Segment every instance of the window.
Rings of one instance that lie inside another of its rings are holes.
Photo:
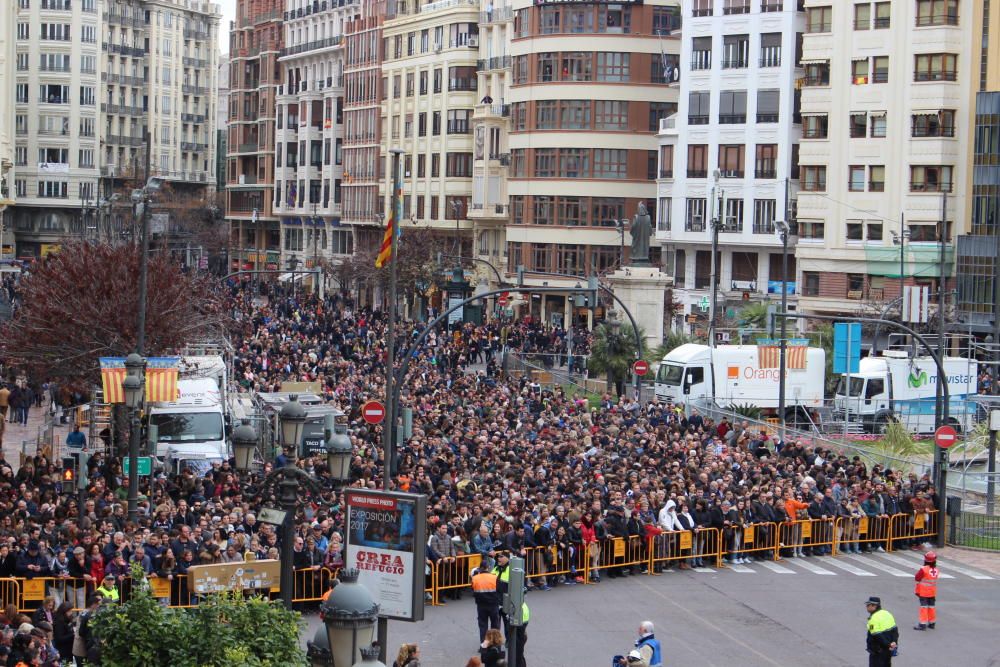
[[[952,166],[910,166],[910,192],[952,192]]]
[[[89,86],[80,86],[80,105],[93,106],[95,102],[94,88]]]
[[[804,165],[801,168],[802,175],[801,180],[801,189],[804,191],[821,192],[826,192],[826,166]]]
[[[865,59],[853,60],[852,63],[852,85],[863,85],[869,83],[869,61],[866,57]]]
[[[18,23],[17,30],[17,40],[28,40],[30,37],[30,28],[28,23]]]
[[[472,113],[472,109],[454,109],[448,111],[448,115],[447,134],[470,134],[470,124]]]
[[[889,62],[889,56],[876,56],[872,58],[872,82],[877,84],[888,82]]]
[[[536,114],[535,125],[536,129],[557,129],[557,101],[553,100],[541,100],[536,102],[535,107]]]
[[[775,123],[779,121],[779,112],[780,90],[758,90],[757,97],[757,112],[756,117],[757,123]]]
[[[648,128],[650,132],[658,132],[660,120],[668,117],[676,113],[678,105],[674,102],[654,102],[649,102],[649,123]]]
[[[442,80],[443,76],[441,67],[433,71],[433,93],[440,93],[442,89]]]
[[[594,33],[594,15],[592,6],[587,5],[582,7],[567,6],[565,9],[566,13],[566,31],[574,34],[590,33]]]
[[[736,69],[748,67],[749,57],[749,36],[745,34],[740,35],[726,35],[723,39],[723,56],[722,69]]]
[[[29,53],[16,53],[16,67],[17,71],[25,71],[29,70]]]
[[[565,100],[560,103],[560,127],[563,129],[589,129],[591,124],[591,119],[590,115],[591,107],[591,102],[588,100]]]
[[[25,104],[29,102],[29,83],[16,83],[16,93],[15,98],[17,103]]]
[[[534,176],[539,178],[544,177],[556,177],[556,149],[552,148],[540,148],[534,150],[534,159],[535,163]]]
[[[616,221],[625,217],[623,198],[595,198],[592,201],[592,222],[593,226],[597,226],[612,227],[616,225]]]
[[[825,236],[825,226],[824,222],[804,220],[799,219],[798,222],[798,236],[800,240],[806,239],[815,240],[822,240]],[[818,283],[818,274],[817,276],[817,285]]]
[[[622,179],[626,178],[627,172],[627,155],[628,151],[624,149],[604,149],[598,148],[594,150],[594,178],[613,179]]]
[[[564,148],[559,150],[559,176],[563,178],[590,178],[590,166],[589,161],[590,153],[590,149],[568,148]]]
[[[807,115],[802,117],[803,129],[803,138],[810,139],[824,139],[828,137],[828,115]]]
[[[755,178],[762,179],[772,179],[776,178],[776,166],[778,149],[777,144],[758,144],[756,147]]]
[[[589,52],[566,52],[562,54],[561,67],[561,73],[560,80],[565,81],[588,81],[592,80],[592,54]]]
[[[586,215],[586,198],[576,197],[559,197],[558,214],[558,220],[559,224],[567,226],[582,226],[586,224],[585,213]]]
[[[688,144],[687,175],[688,178],[707,178],[708,153],[707,155],[708,147],[706,144]]]
[[[719,144],[718,163],[721,177],[726,178],[744,178],[744,166],[745,146],[742,144]]]
[[[665,53],[658,56],[653,54],[650,59],[650,82],[656,84],[667,84],[676,82],[677,79],[675,75],[679,69],[679,56],[676,54],[667,54]]]
[[[881,222],[866,222],[866,239],[870,242],[879,242],[883,240],[883,226]]]
[[[914,73],[914,81],[957,81],[957,55],[945,53],[938,54],[921,54],[915,56]]]
[[[673,178],[673,164],[674,146],[670,145],[660,146],[659,157],[659,178]]]
[[[723,222],[720,231],[736,233],[742,232],[743,224],[744,200],[741,198],[734,198],[725,199],[725,209]]]
[[[869,183],[868,188],[870,192],[883,192],[885,185],[885,169],[884,165],[871,165],[869,168]]]
[[[17,146],[15,149],[15,166],[27,166],[27,150],[28,150],[26,146]]]
[[[874,29],[888,29],[891,23],[890,18],[890,13],[891,3],[887,1],[883,2],[875,2],[875,14]]]
[[[554,34],[560,31],[560,27],[561,8],[558,6],[541,6],[539,9],[539,32],[542,34]]]
[[[819,296],[820,280],[820,274],[817,272],[807,271],[803,271],[802,275],[803,281],[803,285],[802,292],[803,296]]]
[[[867,114],[862,112],[863,113],[853,113],[850,115],[849,130],[849,136],[852,138],[863,138],[866,136],[867,128]]]
[[[701,125],[708,124],[709,120],[710,92],[707,91],[689,92],[688,117],[688,125]]]
[[[599,100],[595,102],[595,129],[602,130],[628,130],[628,101]]]
[[[908,228],[910,232],[910,240],[913,242],[934,242],[938,241],[938,232],[939,224],[909,224]]]
[[[673,31],[681,29],[681,19],[679,11],[679,7],[673,7],[653,6],[653,12],[652,35],[667,36],[671,35]]]
[[[772,199],[755,199],[754,207],[753,234],[771,234],[775,232],[774,224],[776,209],[776,200]]]
[[[672,198],[666,197],[658,198],[656,222],[656,231],[670,232],[670,222],[672,203]]]
[[[68,198],[68,185],[66,182],[54,181],[45,181],[43,180],[38,182],[38,197],[43,198]]]
[[[71,41],[71,26],[68,24],[53,24],[43,23],[41,26],[40,36],[42,40],[63,41]]]
[[[916,138],[927,137],[955,137],[955,110],[941,110],[936,113],[920,113],[911,115],[911,136]]]
[[[406,74],[405,84],[406,90],[405,95],[408,97],[412,97],[414,93],[415,80],[414,73],[411,72]]]
[[[691,65],[691,70],[706,70],[711,68],[712,40],[711,36],[693,37],[693,45]]]
[[[528,62],[526,54],[519,56],[515,56],[512,65],[512,83],[515,85],[525,84],[528,80]]]
[[[537,55],[537,72],[536,79],[541,82],[550,82],[555,80],[554,76],[557,59],[557,54],[552,52],[542,52]]]
[[[719,120],[719,124],[738,124],[746,122],[746,91],[722,91],[720,97]]]
[[[90,25],[83,25],[81,35],[81,41],[85,43],[96,43],[96,26]]]
[[[431,178],[438,178],[440,175],[440,153],[433,153],[431,156]],[[437,220],[436,207],[435,202],[438,201],[436,197],[432,199],[432,218]]]
[[[533,224],[540,225],[549,225],[554,223],[554,198],[549,196],[535,196],[533,200]]]
[[[886,114],[883,112],[874,112],[869,115],[869,136],[873,138],[885,138],[887,127]]]
[[[706,230],[706,199],[702,198],[686,198],[685,225],[685,231],[692,232],[702,232]]]
[[[852,192],[863,192],[865,188],[865,174],[866,170],[864,166],[849,166],[848,190]]]
[[[845,220],[846,232],[845,240],[852,241],[862,241],[864,228],[862,220],[852,219]]]
[[[692,0],[692,16],[698,17],[713,16],[713,8],[714,0]]]
[[[814,7],[807,9],[807,33],[826,33],[831,31],[832,19],[832,7],[828,6],[822,7]]]
[[[439,136],[441,133],[441,111],[432,111],[432,136]]]
[[[511,158],[510,177],[517,178],[522,178],[526,176],[526,166],[525,149],[513,149],[511,152]]]
[[[781,33],[763,33],[761,36],[761,45],[759,66],[763,68],[766,67],[779,67],[781,63],[781,55],[782,37]]]
[[[917,0],[916,23],[917,27],[950,25],[954,26],[958,25],[958,0]]]
[[[475,66],[454,66],[449,68],[449,91],[476,91],[478,77]]]
[[[630,80],[630,73],[629,69],[630,53],[599,52],[597,56],[597,80],[601,81],[622,82],[626,82]]]
[[[807,63],[804,68],[805,72],[805,76],[803,82],[803,86],[828,86],[830,83],[830,66],[828,61],[816,63]]]
[[[862,4],[856,4],[854,7],[854,30],[869,30],[871,27],[871,4],[866,2]]]
[[[723,10],[724,15],[742,14],[746,14],[750,13],[750,4],[749,0],[725,0]]]
[[[471,152],[469,153],[446,153],[446,177],[465,177],[467,178],[472,176],[472,170],[473,156]]]
[[[631,8],[626,6],[597,4],[598,19],[597,32],[611,34],[626,34],[630,33],[631,25]]]

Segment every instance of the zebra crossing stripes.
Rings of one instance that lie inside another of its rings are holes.
[[[774,572],[781,574],[795,574],[795,572],[777,563],[770,561],[759,561],[757,564],[762,566]]]
[[[796,565],[805,569],[815,574],[822,575],[834,576],[837,574],[818,565],[814,562],[806,559],[798,559]],[[822,561],[825,565],[830,559],[825,559]]]
[[[895,554],[885,553],[879,553],[874,556],[887,560],[905,567],[919,567],[919,564],[914,563],[911,559],[905,559]],[[939,573],[939,579],[954,579],[954,576],[943,571]]]
[[[951,572],[954,572],[978,580],[994,580],[999,577],[989,575],[957,565],[952,561],[939,559],[938,563],[939,567]],[[904,554],[913,559],[913,562],[918,565],[923,563],[923,554],[919,552],[898,552],[898,554]]]
[[[825,564],[852,574],[856,576],[871,577],[877,576],[876,574],[857,567],[846,561],[841,558],[835,558],[826,560]]]
[[[897,577],[906,577],[913,578],[913,572],[905,572],[879,561],[875,560],[870,557],[866,557],[855,554],[844,554],[841,557],[866,564],[868,566],[882,571]]]
[[[836,576],[842,574],[864,577],[875,577],[881,575],[912,579],[914,574],[923,561],[923,554],[919,552],[900,551],[892,553],[879,553],[862,555],[850,554],[841,554],[836,557],[830,557],[811,559],[800,558],[777,561],[754,561],[744,564],[727,564],[722,568],[704,567],[692,568],[691,572],[712,574],[729,571],[742,575],[763,574],[771,573],[783,575],[812,574],[823,576]],[[947,562],[940,563],[942,579],[959,579],[966,577],[978,580],[995,580],[1000,578]]]

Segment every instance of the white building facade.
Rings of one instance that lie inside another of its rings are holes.
[[[789,220],[798,182],[796,163],[800,132],[796,80],[801,76],[796,46],[803,30],[805,16],[794,0],[684,0],[680,69],[680,95],[677,115],[661,121],[659,129],[658,211],[656,235],[674,275],[674,300],[680,302],[673,324],[676,329],[690,332],[705,328],[710,308],[706,307],[711,294],[713,224],[718,227],[717,282],[717,323],[727,306],[780,297],[782,286],[782,246],[775,223]],[[796,301],[794,244],[788,254],[787,287],[792,304]],[[689,323],[685,315],[696,315]]]

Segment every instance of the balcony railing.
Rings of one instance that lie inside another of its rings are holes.
[[[101,109],[102,113],[136,116],[143,116],[146,112],[142,107],[111,104],[105,104],[101,103]]]
[[[151,169],[152,174],[170,180],[175,180],[193,182],[208,182],[209,178],[208,172],[202,171],[183,171],[162,169],[154,166]]]
[[[107,72],[103,72],[101,76],[101,81],[108,83],[130,86],[143,86],[146,84],[146,80],[141,77],[121,74],[116,74]]]
[[[739,58],[725,59],[722,62],[722,69],[739,69],[748,67],[748,59],[743,57]]]
[[[707,170],[687,169],[687,178],[707,178]]]
[[[673,169],[659,169],[659,178],[668,179],[673,179]]]
[[[187,113],[182,113],[181,118],[182,122],[189,123],[202,123],[206,120],[206,115]]]
[[[205,95],[209,93],[209,89],[206,87],[196,86],[188,84],[182,84],[182,91],[184,94]]]
[[[709,115],[688,115],[688,125],[705,125],[709,124]]]
[[[207,143],[187,142],[181,142],[181,151],[202,151],[207,150],[208,145]]]
[[[957,13],[950,13],[939,12],[931,14],[918,15],[916,19],[916,27],[942,26],[955,26],[959,25],[959,21]]]
[[[208,32],[197,28],[185,28],[183,31],[184,39],[197,39],[202,40],[208,38]]]
[[[444,8],[462,6],[478,6],[478,0],[438,0],[425,4],[419,8],[419,13],[426,13],[436,11]]]
[[[256,152],[258,149],[258,142],[254,141],[255,142],[240,143],[237,148],[237,152],[241,153]]]
[[[208,60],[199,58],[189,57],[184,56],[182,60],[184,66],[198,67],[200,68],[208,66]]]
[[[758,113],[756,116],[757,123],[777,123],[779,120],[779,114],[775,113]]]
[[[957,80],[957,71],[916,71],[914,74],[914,81],[919,82],[947,81],[952,82]]]
[[[744,178],[745,172],[741,169],[725,169],[719,171],[720,177],[723,178]]]
[[[101,44],[104,51],[130,57],[146,57],[147,51],[143,48],[134,47],[118,44],[110,44],[105,42]]]
[[[951,138],[955,137],[955,126],[941,125],[940,126],[924,127],[912,126],[911,136],[914,138]]]
[[[480,12],[480,23],[485,24],[505,22],[513,20],[513,12],[511,7],[500,7],[488,12]]]
[[[283,57],[295,55],[315,50],[337,46],[342,42],[342,36],[338,35],[290,47],[283,48],[279,52],[279,57]]]
[[[104,12],[102,16],[105,22],[135,29],[144,29],[146,26],[144,19],[139,17],[130,17],[115,13]]]
[[[719,124],[742,124],[746,122],[746,114],[719,114]]]
[[[108,143],[113,144],[133,146],[140,146],[144,144],[144,138],[140,136],[116,135],[108,135]]]
[[[253,23],[256,26],[270,21],[274,21],[283,18],[283,11],[276,9],[262,13],[254,18]]]
[[[808,76],[802,79],[802,85],[811,87],[814,86],[826,86],[830,85],[830,80],[829,71],[824,74],[816,76]]]

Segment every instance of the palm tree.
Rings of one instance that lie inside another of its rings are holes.
[[[768,310],[769,306],[769,302],[758,302],[745,306],[739,310],[738,317],[739,326],[743,327],[759,329],[767,329],[769,324],[768,319],[769,314]]]
[[[605,322],[595,328],[588,363],[588,370],[594,375],[606,374],[609,391],[614,386],[617,395],[621,396],[624,392],[625,381],[629,377],[634,361],[640,358],[645,350],[645,340],[642,330],[639,331],[643,349],[637,351],[634,330],[630,324],[613,323]]]

